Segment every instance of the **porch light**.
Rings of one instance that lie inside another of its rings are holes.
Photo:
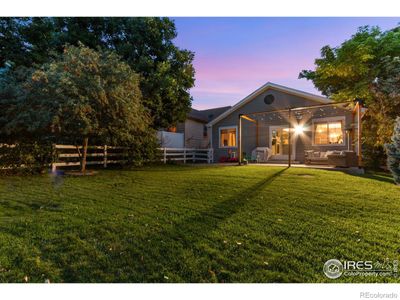
[[[298,134],[299,135],[303,133],[304,131],[304,126],[299,124],[294,126],[294,130],[295,134]]]

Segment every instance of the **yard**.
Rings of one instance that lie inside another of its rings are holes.
[[[328,259],[367,260],[378,261],[400,258],[400,190],[384,175],[353,176],[339,172],[296,168],[249,166],[153,166],[129,170],[105,170],[94,176],[85,177],[19,176],[0,178],[0,282],[43,282],[48,279],[52,282],[331,282],[352,282],[399,281],[395,278],[344,277],[334,280],[327,279],[321,270]]]

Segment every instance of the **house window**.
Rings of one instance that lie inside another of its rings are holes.
[[[207,137],[208,133],[207,127],[208,126],[204,125],[203,130],[203,137]]]
[[[233,147],[237,147],[237,127],[223,127],[225,128],[220,128],[219,133],[220,148]]]
[[[314,145],[344,145],[343,134],[343,123],[340,119],[340,121],[334,121],[320,122],[314,123]]]

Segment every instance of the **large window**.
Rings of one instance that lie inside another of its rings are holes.
[[[319,121],[314,123],[314,145],[344,145],[343,134],[343,120],[333,120],[329,121],[321,122]]]
[[[228,147],[237,147],[237,128],[235,127],[230,127],[228,128],[220,128],[219,135],[220,146],[221,148]]]

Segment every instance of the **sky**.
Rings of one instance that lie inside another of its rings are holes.
[[[400,22],[400,18],[366,18],[362,17],[346,18],[282,18],[276,17],[254,18],[230,18],[226,17],[214,18],[188,17],[186,18],[174,18],[178,35],[174,42],[180,47],[195,52],[194,66],[196,71],[195,80],[195,86],[190,92],[193,98],[192,107],[198,109],[204,109],[222,106],[233,105],[267,82],[271,82],[320,95],[311,82],[304,79],[298,79],[298,74],[302,69],[314,69],[314,59],[320,57],[320,49],[327,44],[333,47],[338,46],[356,32],[358,27],[366,25],[376,25],[385,30],[393,28]]]

